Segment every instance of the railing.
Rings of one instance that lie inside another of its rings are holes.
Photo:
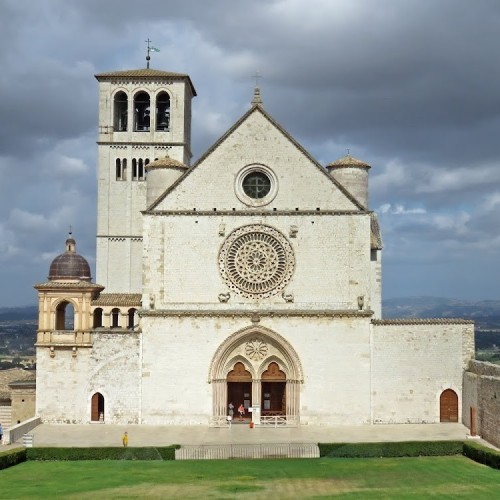
[[[261,416],[260,421],[260,425],[263,426],[267,426],[278,427],[285,426],[289,425],[287,418],[285,415],[274,415],[272,416]]]
[[[27,433],[42,423],[40,417],[34,417],[24,421],[8,429],[4,437],[4,444],[11,444],[16,442],[21,439],[23,435]]]
[[[92,333],[88,330],[84,331],[80,330],[56,330],[52,331],[48,330],[49,331],[39,331],[37,335],[37,346],[43,346],[57,345],[62,346],[79,346],[92,347]]]
[[[175,460],[223,459],[236,459],[285,458],[319,458],[319,446],[315,443],[262,443],[258,444],[252,443],[246,444],[242,444],[185,445],[175,451]]]
[[[293,427],[298,425],[298,417],[289,415],[268,415],[260,417],[260,421],[258,425],[266,427]],[[232,421],[228,420],[227,416],[221,416],[215,417],[215,416],[211,418],[209,425],[212,427],[230,427],[234,423],[239,423],[238,419]],[[245,423],[249,423],[251,422],[246,420]]]

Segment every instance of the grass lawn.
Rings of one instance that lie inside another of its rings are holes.
[[[138,498],[228,499],[241,498],[255,499],[320,498],[395,498],[399,499],[434,498],[462,498],[487,499],[500,498],[500,471],[476,463],[464,457],[441,457],[362,459],[295,459],[208,461],[93,461],[65,462],[27,462],[0,472],[0,498],[16,499],[27,498],[75,498],[79,499]]]

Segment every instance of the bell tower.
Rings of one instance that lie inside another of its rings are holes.
[[[105,286],[106,293],[141,293],[142,283],[142,220],[141,211],[146,209],[146,166],[156,159],[167,156],[185,165],[189,166],[191,158],[191,102],[196,92],[188,75],[147,68],[143,69],[111,72],[96,75],[99,85],[98,185],[96,280]]]

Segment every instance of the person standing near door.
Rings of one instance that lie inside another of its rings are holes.
[[[238,411],[240,416],[240,420],[243,420],[243,417],[245,413],[245,409],[243,403],[241,403],[238,408]]]
[[[228,406],[228,414],[231,418],[232,420],[234,413],[234,406],[232,402],[230,402]]]

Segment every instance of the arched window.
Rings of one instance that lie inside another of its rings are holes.
[[[128,315],[127,328],[133,330],[135,326],[135,322],[136,314],[137,310],[135,308],[131,308],[130,310],[129,308]]]
[[[116,172],[116,180],[126,180],[127,160],[125,159],[117,159],[115,160]]]
[[[122,180],[122,176],[121,161],[120,159],[116,159],[115,163],[116,165],[116,180]]]
[[[120,327],[120,311],[118,308],[114,308],[111,312],[111,326],[112,328],[116,328]]]
[[[104,422],[104,413],[105,409],[104,404],[104,396],[100,393],[95,393],[91,399],[91,422]]]
[[[114,131],[118,132],[127,130],[128,99],[127,95],[122,90],[115,95],[114,100]]]
[[[156,105],[157,103],[156,112],[156,130],[161,131],[168,131],[170,127],[170,95],[166,92],[162,92],[157,96]]]
[[[59,303],[56,309],[55,313],[55,330],[74,330],[74,308],[72,304],[68,301],[64,301]]]
[[[134,157],[134,159],[132,159],[132,180],[136,180],[137,178],[137,161]]]
[[[103,326],[102,317],[103,319],[103,312],[102,308],[96,308],[93,313],[93,327],[95,328],[99,328]]]
[[[150,99],[149,95],[145,92],[139,92],[134,99],[134,131],[150,131]]]
[[[143,180],[144,178],[144,164],[142,159],[139,159],[138,172],[138,176],[139,180]]]

